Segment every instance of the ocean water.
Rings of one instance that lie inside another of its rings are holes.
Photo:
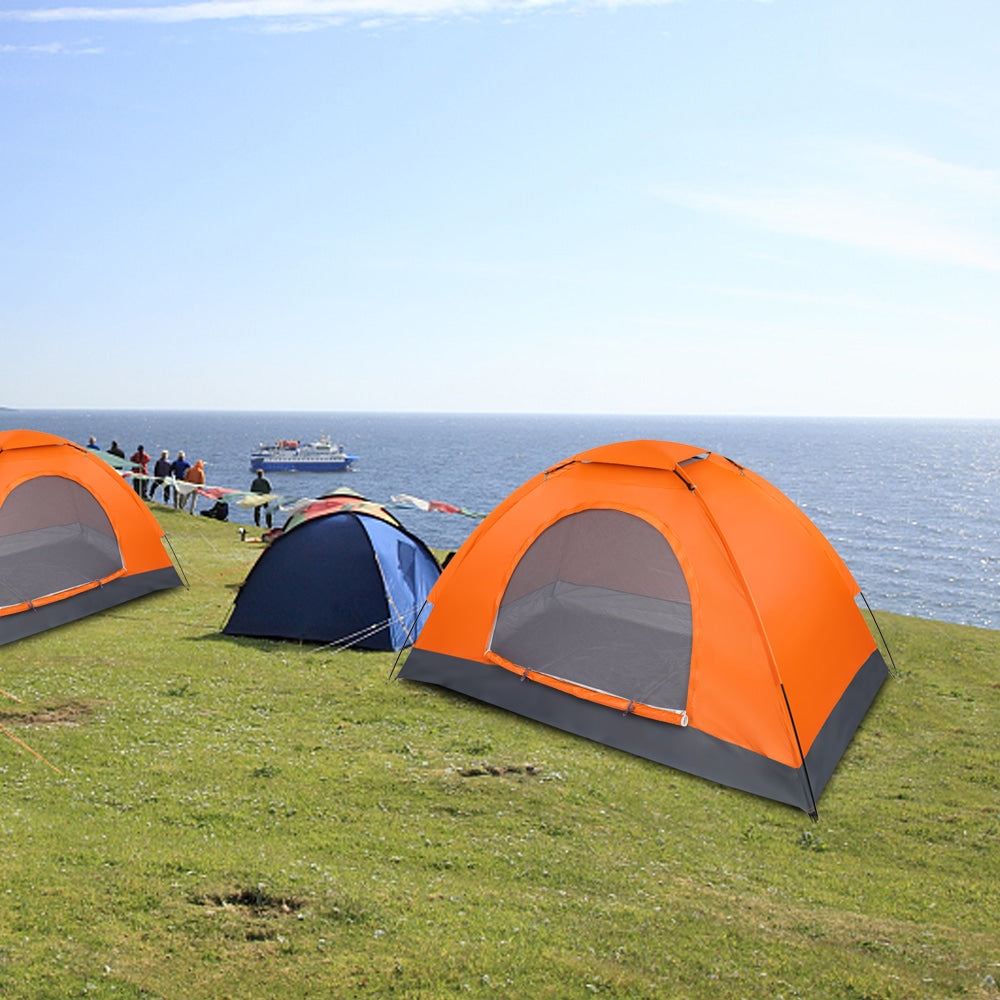
[[[550,416],[67,410],[0,410],[0,429],[27,428],[54,433],[84,444],[92,434],[105,449],[115,438],[129,456],[140,442],[155,459],[163,448],[205,461],[208,484],[246,490],[252,478],[248,454],[260,443],[285,438],[314,441],[324,432],[361,458],[353,473],[271,473],[274,490],[290,497],[314,496],[343,484],[379,502],[401,492],[485,513],[528,478],[580,451],[617,441],[645,438],[679,441],[721,453],[764,476],[796,502],[826,535],[853,572],[872,608],[933,619],[1000,629],[1000,422],[716,417]],[[430,546],[457,549],[478,521],[464,516],[399,509],[399,519]],[[233,526],[251,523],[251,513],[231,504]]]

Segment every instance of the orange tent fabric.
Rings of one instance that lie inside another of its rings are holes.
[[[887,675],[886,665],[857,605],[858,585],[827,539],[787,497],[758,475],[723,457],[686,444],[636,440],[586,451],[536,476],[503,501],[465,542],[430,593],[431,613],[399,676],[441,685],[587,737],[815,813],[817,799]]]
[[[181,580],[164,545],[164,535],[153,515],[123,477],[92,451],[57,436],[28,430],[0,431],[0,643],[6,643],[85,616],[151,592],[179,585]]]

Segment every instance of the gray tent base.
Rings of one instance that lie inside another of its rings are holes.
[[[398,674],[400,678],[434,684],[586,738],[719,783],[793,806],[815,815],[815,804],[889,672],[880,653],[876,650],[861,667],[828,718],[807,755],[805,767],[791,767],[688,726],[683,727],[608,708],[525,678],[501,667],[414,648]]]
[[[179,586],[182,582],[175,568],[170,566],[143,573],[120,577],[107,583],[57,601],[0,617],[0,645],[8,643],[93,614],[133,599],[161,590]]]

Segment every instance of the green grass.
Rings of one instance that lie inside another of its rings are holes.
[[[24,702],[0,701],[1,722],[63,773],[0,738],[0,873],[0,993],[4,998],[447,997],[761,997],[852,998],[997,997],[1000,978],[1000,633],[880,614],[899,672],[885,687],[821,799],[818,823],[795,810],[697,779],[429,687],[389,679],[394,657],[220,636],[235,591],[259,550],[238,541],[237,527],[157,508],[191,584],[0,649],[0,686]]]

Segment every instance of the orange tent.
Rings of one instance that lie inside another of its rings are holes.
[[[90,450],[53,435],[26,430],[0,431],[0,643],[6,643],[76,619],[151,592],[179,585],[181,580],[164,546],[162,529],[141,499],[117,471]]]
[[[498,506],[461,547],[429,595],[432,611],[399,676],[449,688],[575,733],[716,781],[816,812],[816,801],[885,679],[888,670],[856,602],[860,588],[825,537],[785,495],[756,474],[719,455],[676,443],[636,440],[583,452],[531,479]]]

